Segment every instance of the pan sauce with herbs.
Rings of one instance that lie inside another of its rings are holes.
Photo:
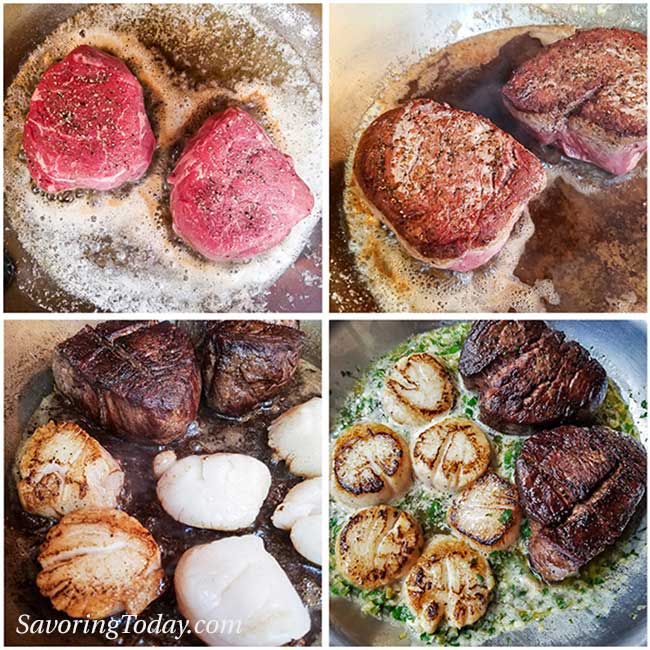
[[[533,575],[526,560],[526,545],[531,531],[525,519],[517,543],[507,550],[489,552],[488,558],[496,584],[487,613],[473,625],[457,630],[443,623],[433,635],[420,634],[420,640],[429,644],[474,645],[489,643],[493,637],[534,624],[543,630],[545,618],[561,609],[590,610],[597,616],[606,616],[629,577],[629,570],[639,556],[645,557],[645,525],[640,525],[641,516],[638,511],[624,534],[615,545],[581,569],[578,575],[557,584],[546,585]],[[373,364],[348,398],[335,424],[332,435],[333,440],[344,430],[355,423],[373,421],[387,424],[408,439],[409,430],[388,419],[381,406],[381,394],[386,373],[399,358],[418,352],[427,352],[436,356],[455,378],[460,397],[451,413],[476,420],[488,436],[493,452],[492,467],[501,477],[514,481],[515,463],[525,437],[500,434],[478,421],[477,397],[465,390],[458,374],[460,351],[471,325],[463,323],[413,336]],[[346,581],[337,569],[334,559],[334,541],[349,513],[332,499],[330,503],[330,588],[332,596],[351,599],[360,605],[362,612],[403,626],[402,638],[416,634],[410,623],[414,618],[401,596],[401,584],[397,583],[365,592]],[[437,533],[451,533],[445,517],[451,500],[451,494],[425,488],[416,481],[410,490],[392,505],[414,515],[422,525],[426,539]],[[597,422],[639,438],[631,413],[632,395],[623,397],[610,378],[606,397],[597,414]],[[628,613],[633,621],[638,615],[638,610]],[[578,623],[579,613],[568,621]],[[645,418],[646,402],[640,405]]]

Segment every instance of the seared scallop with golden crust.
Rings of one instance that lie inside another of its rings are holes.
[[[337,538],[335,552],[337,566],[346,579],[361,589],[369,590],[391,583],[403,576],[419,557],[423,542],[422,530],[416,519],[408,513],[386,505],[380,505],[363,509],[351,516],[341,530]]]
[[[456,492],[480,477],[488,468],[490,461],[490,444],[484,432],[471,420],[461,417],[449,417],[433,424],[415,437],[412,448],[413,466],[416,477],[426,485],[439,490]]]
[[[490,595],[495,583],[489,564],[485,558],[462,541],[447,535],[436,535],[431,540],[420,558],[407,575],[404,586],[406,601],[415,617],[415,625],[418,631],[430,634],[435,632],[444,619],[452,628],[460,628],[478,621],[485,613],[489,603]]]
[[[36,429],[33,434],[24,441],[18,452],[16,461],[18,495],[23,508],[28,512],[46,517],[57,518],[83,507],[96,506],[115,508],[124,482],[124,475],[118,464],[106,449],[78,425],[70,422],[57,423],[51,422]]]
[[[456,397],[456,388],[446,368],[433,356],[427,353],[418,353],[400,358],[387,375],[382,396],[383,409],[394,421],[405,426],[418,427],[424,426],[435,418],[449,411],[454,405]]]
[[[385,425],[374,423],[365,423],[355,425],[346,430],[337,438],[332,451],[332,494],[341,503],[351,508],[358,508],[390,502],[405,493],[412,483],[412,471],[407,443],[401,436]]]
[[[480,550],[502,550],[514,544],[518,538],[522,515],[515,486],[494,473],[488,473],[481,477],[471,485],[455,496],[447,513],[447,520],[450,526],[454,530],[470,545]]]
[[[76,618],[102,619],[125,611],[131,615],[138,615],[165,590],[165,574],[161,567],[160,550],[153,536],[134,518],[117,509],[89,507],[81,509],[65,516],[49,530],[38,556],[42,569],[35,580],[42,595],[50,599],[54,608]]]

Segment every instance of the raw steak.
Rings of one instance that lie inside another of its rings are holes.
[[[392,229],[408,253],[439,268],[466,272],[484,264],[503,247],[523,209],[545,187],[545,174],[540,162],[514,139],[480,116],[428,100],[414,100],[382,114],[364,132],[358,144],[354,164],[355,177],[377,216]]]
[[[38,186],[48,192],[79,188],[108,190],[138,179],[145,173],[151,161],[156,143],[144,106],[143,90],[139,82],[122,61],[97,49],[84,45],[75,49],[61,61],[51,66],[40,80],[32,97],[24,131],[23,144],[31,176]]]
[[[211,260],[243,260],[259,254],[281,243],[297,223],[309,215],[314,205],[314,199],[308,187],[296,174],[291,158],[279,151],[260,125],[242,109],[229,108],[208,119],[189,142],[168,180],[172,188],[170,199],[174,230],[193,248]]]
[[[461,353],[459,369],[466,386],[479,391],[479,407],[481,420],[499,430],[510,433],[528,433],[532,430],[566,423],[589,421],[605,397],[607,386],[607,375],[601,365],[578,343],[565,341],[565,334],[550,328],[542,321],[477,321],[472,326]]]
[[[559,581],[577,572],[579,568],[601,553],[618,539],[629,522],[645,492],[646,486],[646,451],[640,443],[627,435],[599,426],[588,428],[567,426],[534,434],[525,441],[516,464],[516,482],[522,506],[530,521],[532,534],[528,547],[529,560],[532,568],[546,581]]]
[[[204,392],[208,405],[221,413],[231,416],[241,416],[262,402],[271,399],[290,383],[299,361],[305,336],[302,332],[294,327],[259,321],[226,321],[217,324],[208,332],[203,343],[202,368]]]
[[[518,68],[503,90],[505,106],[544,144],[555,144],[569,157],[591,162],[615,175],[625,174],[634,168],[647,149],[647,45],[645,36],[641,33],[615,28],[609,29],[599,28],[576,32],[572,37],[554,43]]]
[[[201,389],[200,370],[189,338],[185,332],[168,322],[142,321],[110,321],[100,324],[95,328],[88,326],[56,348],[52,365],[55,382],[59,390],[100,423],[133,440],[148,443],[167,443],[182,437],[197,415]]]

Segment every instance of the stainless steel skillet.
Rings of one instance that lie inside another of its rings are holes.
[[[16,279],[5,292],[5,311],[131,312],[320,311],[321,302],[321,232],[320,228],[321,142],[320,106],[321,52],[320,5],[261,5],[159,4],[4,4],[5,174],[5,248],[15,262]],[[290,154],[316,198],[316,207],[279,247],[243,263],[210,263],[180,241],[172,231],[165,180],[186,139],[210,113],[223,108],[227,102],[242,104],[265,126],[282,150]],[[145,89],[145,104],[159,144],[151,166],[140,182],[106,193],[78,192],[59,202],[33,193],[20,148],[27,105],[36,83],[47,67],[82,42],[106,49],[127,61]]]
[[[645,311],[646,195],[645,163],[630,177],[612,178],[598,174],[593,166],[561,159],[557,152],[539,147],[513,124],[501,102],[500,90],[515,65],[531,55],[526,44],[539,43],[536,27],[565,28],[617,27],[647,32],[646,4],[425,3],[333,5],[331,9],[330,98],[330,304],[333,312],[422,312],[505,311],[606,312],[641,312]],[[479,271],[460,278],[411,261],[387,230],[381,228],[367,211],[357,192],[350,192],[350,160],[362,131],[377,114],[409,99],[425,97],[483,115],[508,132],[547,163],[549,186],[529,207],[534,232],[525,242],[525,248],[499,258]],[[517,296],[522,292],[535,300],[513,303],[501,272],[507,269],[506,280],[517,279]],[[554,295],[541,295],[549,286],[544,281],[551,280]],[[467,295],[467,284],[474,288],[471,300],[459,298]]]
[[[492,640],[492,644],[498,646],[640,646],[646,644],[647,557],[638,557],[633,566],[627,588],[618,595],[615,605],[606,618],[597,618],[590,610],[578,611],[566,610],[550,616],[544,621],[545,630],[541,632],[533,625]],[[330,423],[334,420],[357,379],[371,363],[413,334],[449,324],[454,321],[336,321],[331,324],[330,345]],[[644,321],[583,321],[563,320],[548,322],[582,344],[601,362],[624,396],[631,395],[637,403],[647,399],[646,378],[646,329]],[[370,646],[400,646],[413,644],[411,637],[400,638],[401,627],[366,616],[347,599],[330,598],[330,636],[332,645]],[[641,411],[632,412],[640,431],[645,431],[645,420],[639,418]],[[645,514],[638,525],[641,530],[647,526]]]

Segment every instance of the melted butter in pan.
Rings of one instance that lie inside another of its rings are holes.
[[[348,279],[337,291],[344,296],[350,288],[357,309],[382,309],[388,311],[527,311],[644,311],[646,287],[646,161],[626,176],[614,177],[589,164],[563,158],[555,148],[540,145],[518,125],[501,102],[501,89],[517,66],[538,53],[543,46],[571,34],[575,29],[566,25],[502,29],[475,36],[435,52],[390,80],[360,123],[344,174],[336,175],[332,195],[342,191],[347,233],[334,229],[333,251],[342,251],[341,239],[348,237],[354,265],[363,283]],[[527,207],[503,250],[487,264],[471,273],[458,274],[437,270],[410,257],[389,230],[373,215],[352,176],[352,163],[357,140],[371,121],[383,112],[409,99],[428,98],[483,115],[521,142],[544,162],[548,179],[547,189]],[[363,295],[364,283],[372,295]]]
[[[136,4],[132,5],[95,5],[82,10],[61,24],[28,57],[5,94],[5,205],[8,224],[7,245],[17,263],[17,286],[39,306],[56,311],[97,310],[115,312],[181,311],[194,312],[256,309],[261,296],[301,255],[320,216],[321,155],[320,80],[314,78],[312,64],[291,45],[289,30],[301,35],[306,51],[320,49],[319,36],[305,15],[286,7]],[[292,157],[298,173],[316,196],[316,206],[309,217],[295,226],[283,243],[247,262],[213,262],[197,254],[173,232],[166,179],[186,143],[208,116],[230,105],[242,106],[262,124],[280,149]],[[147,111],[158,143],[149,171],[140,181],[109,192],[78,191],[45,196],[31,181],[22,151],[22,132],[31,96],[44,70],[83,43],[102,49],[124,60],[143,86]],[[314,278],[305,276],[297,284],[298,289]]]

